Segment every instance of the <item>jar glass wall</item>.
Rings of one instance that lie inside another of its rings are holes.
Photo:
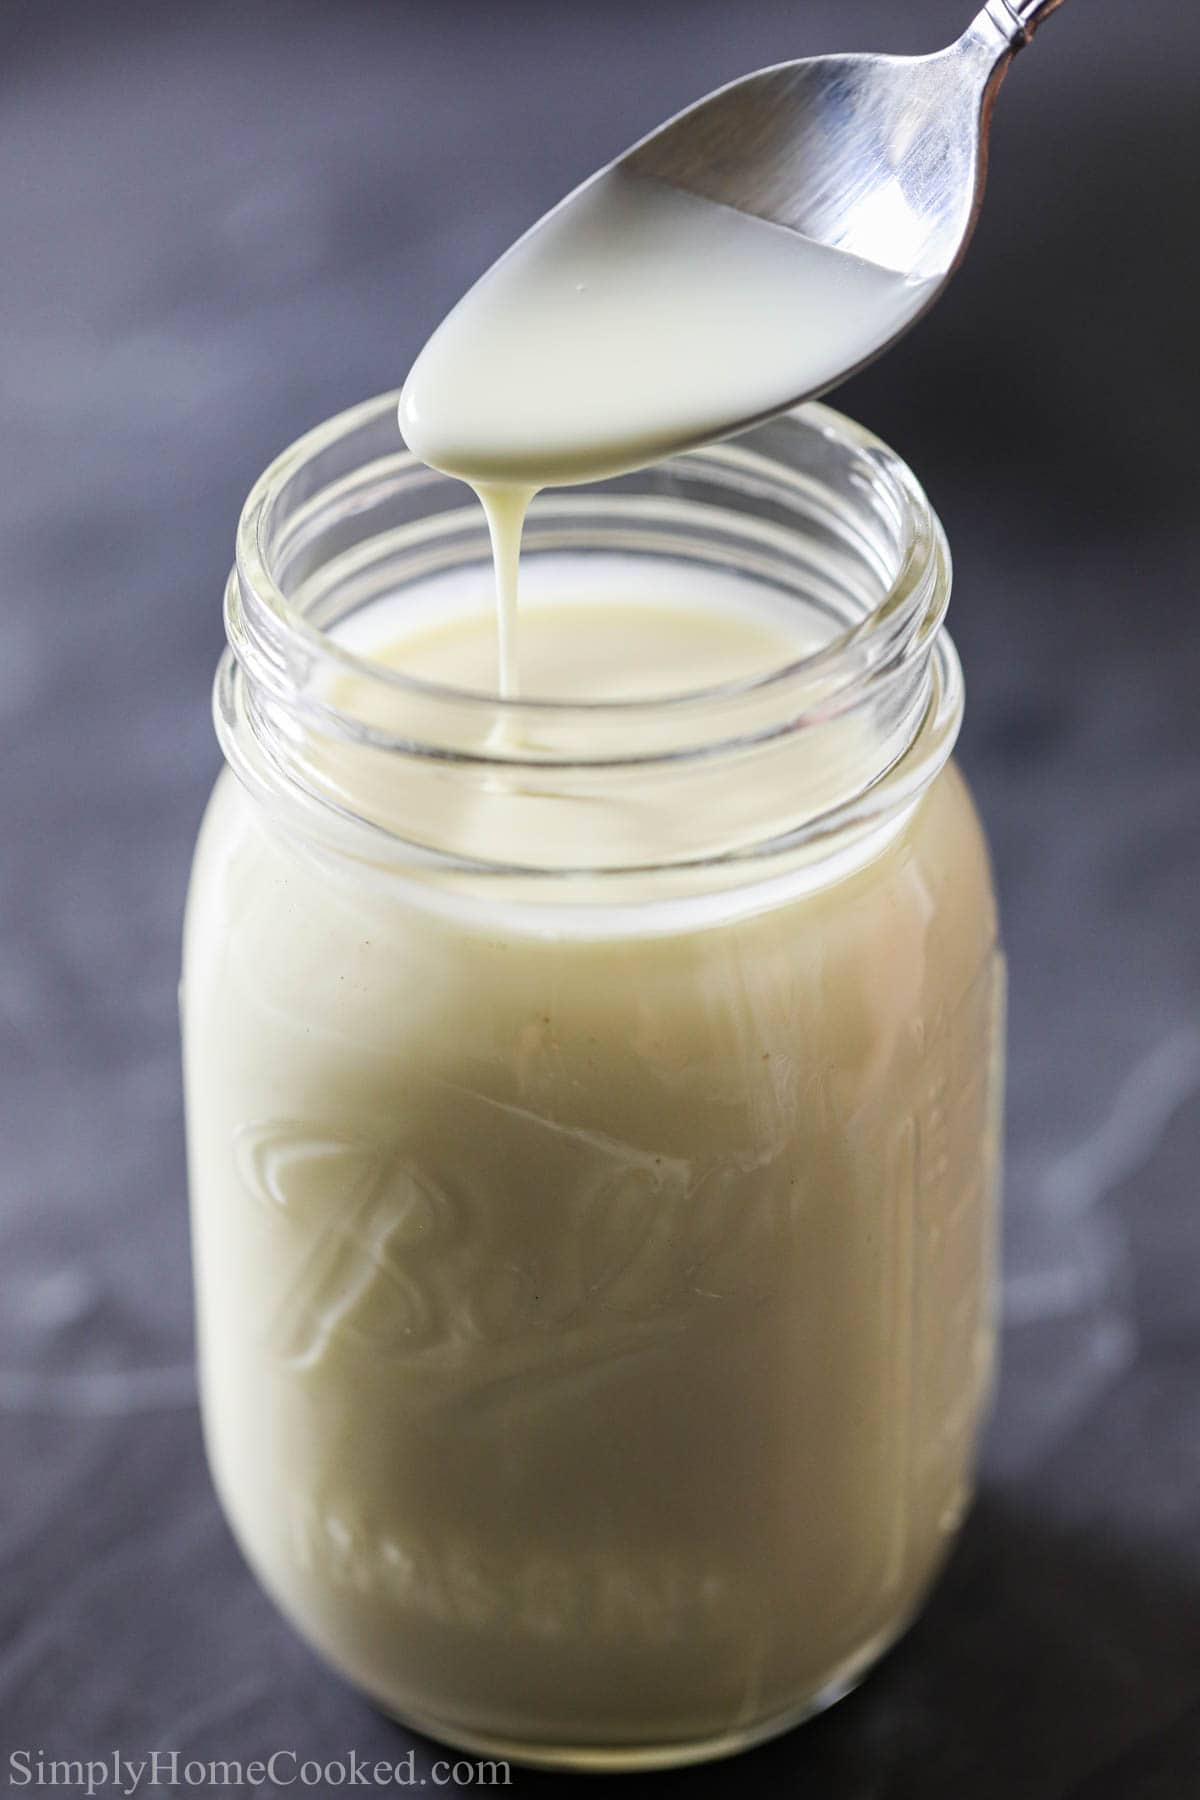
[[[957,664],[942,625],[950,573],[940,529],[909,473],[871,436],[820,407],[596,490],[542,496],[528,524],[528,578],[635,567],[654,583],[729,573],[802,610],[813,629],[802,655],[763,678],[627,704],[514,703],[407,678],[363,655],[373,607],[429,603],[460,571],[486,569],[486,532],[460,490],[397,451],[388,396],[327,425],[280,458],[247,502],[227,604],[231,648],[217,680],[217,723],[227,755],[197,850],[184,947],[185,1072],[204,1425],[215,1482],[247,1559],[285,1612],[325,1655],[391,1712],[452,1743],[564,1766],[642,1767],[712,1756],[780,1729],[844,1691],[912,1616],[962,1518],[993,1356],[992,1263],[1000,1101],[1001,971],[986,848],[951,751],[962,707]]]

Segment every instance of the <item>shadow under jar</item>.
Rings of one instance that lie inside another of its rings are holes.
[[[1001,1076],[1002,973],[986,847],[951,752],[962,713],[961,673],[942,624],[951,578],[942,530],[910,473],[876,438],[819,406],[619,481],[540,496],[527,524],[523,580],[602,586],[617,565],[645,586],[731,579],[795,619],[803,650],[784,668],[701,692],[599,704],[510,701],[418,680],[363,654],[381,607],[393,623],[488,575],[487,532],[469,495],[398,448],[393,395],[337,417],[286,452],[252,490],[240,527],[215,712],[226,759],[200,834],[184,940],[185,1073],[204,1426],[217,1491],[250,1565],[300,1632],[385,1709],[450,1744],[562,1767],[647,1768],[717,1756],[782,1729],[843,1693],[911,1619],[961,1521],[993,1360],[992,1278]]]

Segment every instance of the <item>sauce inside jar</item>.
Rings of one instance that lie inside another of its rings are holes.
[[[713,1755],[779,1729],[844,1689],[911,1617],[961,1518],[991,1362],[990,1268],[997,1150],[999,978],[987,860],[970,801],[953,766],[848,857],[773,886],[752,861],[711,911],[719,870],[671,861],[671,811],[719,845],[754,801],[784,822],[846,761],[872,766],[870,731],[857,717],[812,752],[784,733],[785,762],[738,752],[648,765],[635,781],[541,765],[537,707],[495,748],[496,645],[487,584],[478,567],[358,612],[342,639],[407,678],[479,698],[454,766],[385,757],[369,770],[333,739],[314,751],[309,774],[364,809],[404,798],[407,837],[506,854],[523,869],[586,868],[589,846],[616,841],[640,880],[637,904],[593,905],[569,922],[572,884],[547,875],[539,901],[516,907],[494,885],[465,901],[472,876],[376,868],[369,837],[358,860],[317,851],[225,774],[202,834],[187,929],[186,1019],[189,1128],[206,1432],[218,1488],[248,1558],[285,1611],[337,1665],[398,1716],[464,1746],[569,1766],[649,1766]],[[617,705],[605,728],[619,760],[622,702],[671,707],[814,655],[834,636],[829,619],[758,580],[663,557],[570,558],[534,559],[523,600],[522,679],[533,702]],[[336,704],[393,738],[412,715],[413,694],[341,675]]]

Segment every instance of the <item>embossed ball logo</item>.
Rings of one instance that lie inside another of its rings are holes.
[[[288,1119],[267,1119],[239,1130],[234,1148],[241,1181],[269,1217],[277,1274],[265,1333],[278,1358],[295,1370],[312,1368],[337,1350],[418,1365],[456,1387],[489,1388],[498,1399],[506,1383],[535,1370],[546,1379],[630,1353],[686,1325],[694,1311],[735,1299],[762,1299],[774,1289],[800,1194],[779,1172],[728,1160],[697,1171],[685,1160],[646,1152],[600,1133],[555,1123],[475,1094],[471,1101],[494,1115],[483,1155],[473,1133],[461,1133],[458,1154],[440,1152],[436,1174],[407,1144],[362,1138]]]

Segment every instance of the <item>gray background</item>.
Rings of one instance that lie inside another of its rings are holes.
[[[191,841],[217,762],[207,703],[234,523],[245,489],[276,449],[327,414],[399,381],[428,330],[481,267],[568,185],[686,100],[753,65],[826,48],[930,48],[964,21],[960,0],[658,0],[653,4],[300,3],[90,4],[6,0],[0,15],[0,1711],[0,1781],[13,1747],[77,1757],[172,1747],[193,1756],[400,1754],[409,1741],[313,1661],[259,1594],[226,1536],[203,1468],[194,1400],[175,1010],[179,925]],[[936,316],[842,399],[912,461],[944,515],[958,559],[952,618],[970,689],[963,753],[994,843],[1012,971],[1005,1372],[976,1513],[928,1613],[859,1693],[816,1724],[733,1765],[653,1781],[663,1795],[738,1784],[825,1800],[1178,1799],[1200,1793],[1200,1026],[1197,427],[1198,28],[1182,0],[1072,0],[1015,69],[998,111],[990,196],[969,262]],[[517,1790],[549,1790],[558,1778],[516,1774]]]

